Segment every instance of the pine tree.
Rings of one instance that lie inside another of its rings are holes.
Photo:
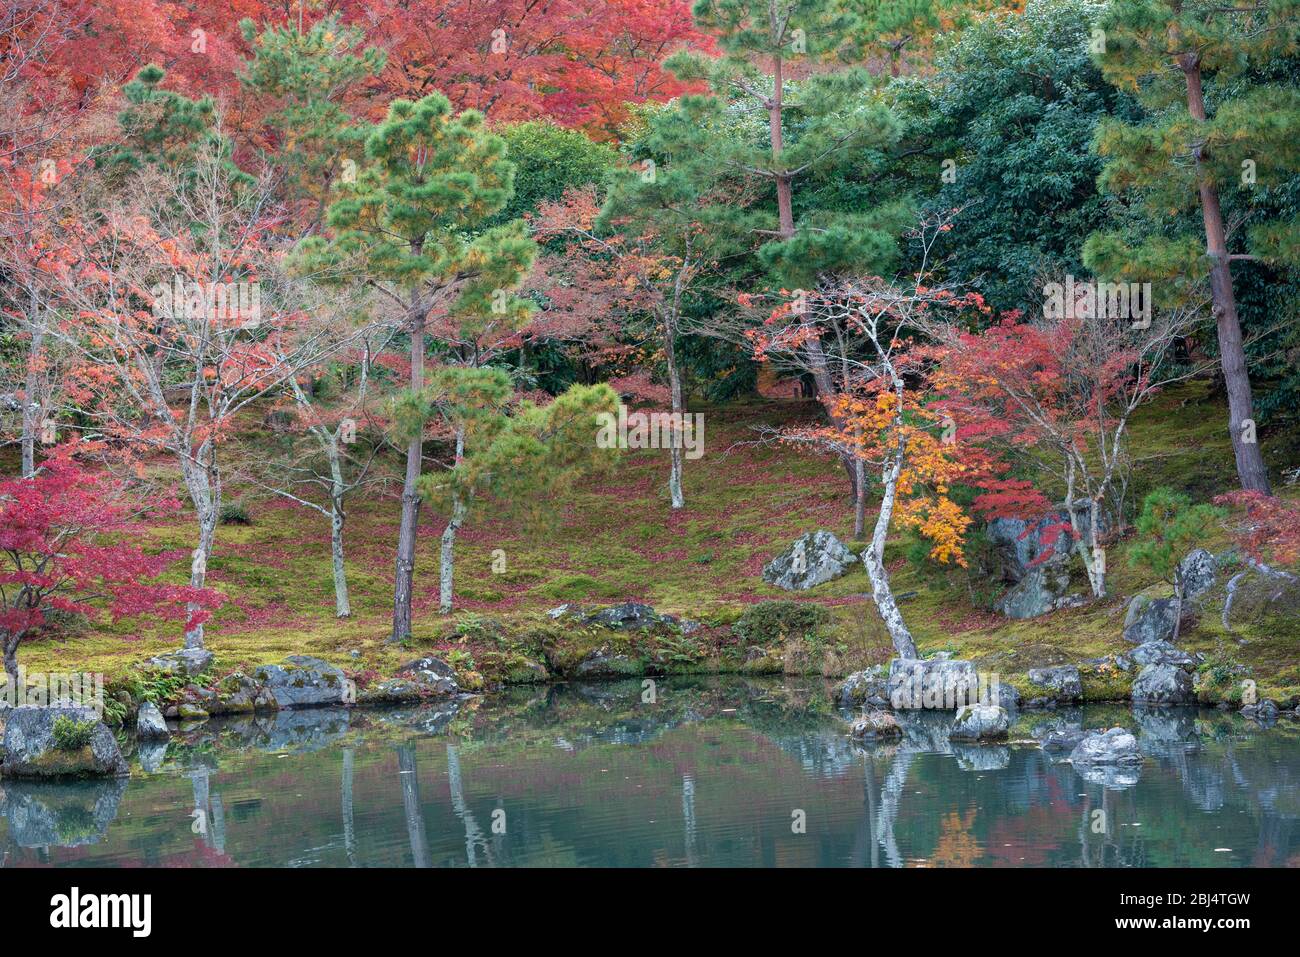
[[[812,288],[823,273],[881,272],[895,259],[897,232],[913,218],[903,204],[891,204],[862,214],[833,207],[801,205],[797,187],[850,161],[860,165],[897,140],[899,124],[871,89],[872,77],[861,67],[827,70],[820,68],[847,43],[855,22],[843,3],[832,0],[699,0],[693,12],[700,26],[716,35],[721,59],[679,53],[668,64],[682,79],[707,80],[714,95],[681,97],[678,109],[660,125],[656,145],[677,164],[690,164],[716,180],[711,228],[728,228],[759,244],[756,252],[761,281],[774,288]],[[819,339],[813,337],[806,345],[807,366],[827,409],[837,391]],[[742,208],[736,196],[757,191],[774,190],[775,206],[759,201]],[[846,457],[844,463],[854,489],[858,488],[857,467]]]
[[[310,201],[315,208],[309,225],[315,229],[324,213],[336,178],[351,179],[353,171],[338,160],[361,151],[369,126],[357,121],[344,105],[350,89],[383,71],[387,56],[375,48],[363,47],[364,33],[357,27],[341,25],[336,15],[319,21],[304,32],[292,26],[266,26],[260,33],[251,19],[240,21],[242,36],[253,47],[253,57],[245,63],[238,77],[246,90],[275,104],[263,119],[271,135],[265,158],[270,166],[283,168],[289,198]]]
[[[538,518],[543,503],[571,484],[574,478],[613,460],[618,450],[600,448],[596,440],[600,413],[614,415],[619,398],[609,385],[574,386],[543,407],[527,401],[516,403],[511,377],[504,369],[445,366],[436,369],[423,389],[407,393],[393,407],[398,431],[417,440],[431,421],[457,437],[457,451],[453,467],[421,475],[417,483],[421,496],[447,512],[449,518],[440,540],[440,611],[445,614],[453,611],[454,551],[456,536],[476,503],[490,493],[495,501],[514,504]]]
[[[1293,85],[1236,83],[1251,62],[1295,47],[1298,21],[1295,0],[1257,0],[1225,5],[1215,0],[1116,0],[1101,17],[1091,43],[1108,80],[1136,92],[1153,119],[1139,125],[1110,120],[1100,124],[1094,145],[1106,162],[1100,185],[1117,194],[1134,194],[1153,229],[1137,242],[1118,232],[1094,234],[1085,246],[1085,263],[1097,273],[1168,282],[1167,289],[1209,275],[1222,369],[1229,401],[1229,427],[1242,488],[1268,492],[1270,479],[1256,438],[1252,394],[1231,271],[1232,261],[1254,259],[1278,263],[1300,263],[1300,223],[1255,221],[1244,237],[1234,233],[1224,212],[1224,198],[1249,221],[1253,198],[1291,175],[1300,157],[1300,93]],[[1199,207],[1204,245],[1193,233],[1179,231],[1176,217]]]
[[[299,268],[325,279],[364,281],[401,310],[410,339],[410,391],[419,395],[425,388],[426,333],[431,312],[440,316],[441,360],[452,365],[475,365],[479,360],[472,345],[486,327],[521,324],[529,317],[530,304],[511,293],[528,271],[536,249],[520,220],[479,232],[480,225],[504,206],[512,193],[513,173],[502,139],[486,131],[482,115],[471,110],[454,116],[449,101],[437,92],[415,102],[397,99],[390,106],[387,118],[366,138],[364,165],[326,215],[333,238],[311,237],[300,244]],[[410,636],[412,591],[422,465],[422,434],[417,432],[408,441],[395,576],[393,640]]]

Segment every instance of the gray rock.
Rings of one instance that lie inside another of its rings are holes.
[[[1165,664],[1194,670],[1197,664],[1196,659],[1189,653],[1177,647],[1166,641],[1153,641],[1139,645],[1131,654],[1132,661],[1140,666],[1152,664]]]
[[[170,737],[162,714],[155,703],[150,701],[145,701],[140,706],[137,717],[137,736],[141,741],[166,740]]]
[[[1088,732],[1070,754],[1070,761],[1076,765],[1140,765],[1143,759],[1136,737],[1125,729],[1116,727],[1103,732]]]
[[[201,705],[212,714],[243,714],[277,710],[278,706],[275,697],[267,685],[241,672],[234,672],[221,680],[217,686],[205,694],[200,694]]]
[[[177,706],[179,720],[191,722],[204,721],[210,717],[210,713],[200,705],[189,702],[182,702]]]
[[[1191,675],[1180,666],[1165,664],[1148,664],[1142,668],[1132,686],[1132,699],[1135,703],[1158,704],[1186,704],[1195,703],[1196,696]]]
[[[1269,699],[1265,699],[1257,704],[1244,706],[1239,710],[1243,716],[1257,721],[1263,724],[1270,724],[1276,721],[1279,714],[1279,709],[1276,703]]]
[[[890,665],[887,688],[890,705],[896,710],[913,709],[955,710],[963,705],[978,702],[980,691],[978,675],[971,661],[931,659],[892,659]]]
[[[833,533],[823,530],[818,530],[799,537],[789,548],[766,565],[762,572],[763,581],[789,591],[799,591],[809,589],[847,574],[857,559]]]
[[[383,682],[358,692],[358,703],[366,705],[385,704],[409,704],[418,702],[422,696],[421,687],[414,682],[395,678]]]
[[[855,709],[867,704],[879,707],[887,706],[889,700],[887,671],[883,665],[878,665],[850,674],[836,690],[835,697],[842,708]]]
[[[1050,547],[1052,555],[1045,559],[1042,554],[1050,549],[1042,541],[1043,530],[1051,525],[1069,521],[1063,511],[1057,514],[1048,515],[1033,523],[1017,518],[998,518],[989,522],[986,528],[987,536],[996,548],[1001,562],[1001,573],[1003,580],[1010,582],[1020,582],[1034,569],[1051,560],[1067,560],[1071,551],[1072,535],[1067,531],[1058,536]]]
[[[1023,578],[1000,599],[997,606],[1000,613],[1009,618],[1020,620],[1038,617],[1071,603],[1067,595],[1070,584],[1069,567],[1063,562],[1054,561],[1027,570]]]
[[[204,649],[192,648],[183,648],[149,659],[147,663],[151,667],[171,673],[177,673],[192,677],[206,672],[211,665],[214,658],[213,653]]]
[[[340,669],[314,657],[295,655],[286,658],[284,665],[259,666],[252,676],[267,688],[279,708],[293,708],[345,704],[350,693],[351,684]]]
[[[639,602],[627,602],[591,613],[583,619],[585,623],[622,631],[633,630],[645,630],[665,625],[676,626],[675,617],[658,614],[653,607]]]
[[[1177,603],[1173,598],[1153,599],[1143,595],[1137,595],[1131,600],[1126,613],[1123,636],[1126,641],[1140,645],[1155,642],[1169,642],[1173,637],[1176,621]]]
[[[580,661],[574,670],[575,676],[591,679],[613,679],[634,676],[644,673],[644,665],[638,660],[622,654],[612,654],[608,648],[601,648],[593,651]]]
[[[423,695],[450,695],[459,693],[460,689],[456,679],[455,671],[449,664],[435,657],[427,656],[401,666],[397,673],[415,682],[423,689]]]
[[[1045,751],[1054,753],[1058,752],[1065,753],[1071,753],[1089,733],[1079,729],[1049,731],[1040,741],[1040,747]]]
[[[852,723],[850,732],[852,737],[858,739],[872,739],[896,737],[900,736],[904,733],[896,718],[890,713],[879,710],[873,710],[863,714]]]
[[[999,706],[1009,712],[1016,712],[1021,707],[1021,696],[1017,689],[1011,685],[1000,681],[995,684],[989,683],[990,694],[988,703]]]
[[[1178,579],[1182,583],[1184,600],[1196,600],[1213,588],[1218,574],[1218,564],[1213,555],[1203,548],[1197,548],[1189,553],[1178,565]]]
[[[1000,740],[1006,738],[1010,724],[1009,717],[1005,709],[996,705],[966,705],[958,711],[949,735],[950,739],[982,741]]]
[[[93,709],[85,707],[47,707],[21,706],[7,711],[4,732],[3,776],[17,778],[52,778],[56,777],[126,775],[129,770],[114,736]],[[79,723],[93,722],[88,744],[74,751],[60,749],[55,745],[54,724],[58,718],[70,719]]]
[[[1027,676],[1030,683],[1044,688],[1048,693],[1042,697],[1058,703],[1069,703],[1082,699],[1082,684],[1079,669],[1073,665],[1063,665],[1029,670]]]

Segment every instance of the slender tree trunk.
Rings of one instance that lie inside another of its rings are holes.
[[[675,321],[664,321],[664,344],[671,394],[671,410],[674,422],[681,422],[683,431],[685,427],[683,408],[681,379],[675,352]],[[670,449],[671,459],[669,485],[672,509],[680,509],[684,507],[684,499],[682,485],[684,431],[680,434],[675,436]]]
[[[454,497],[451,516],[441,538],[440,565],[440,612],[446,614],[452,612],[453,604],[454,548],[456,533],[463,523],[466,512],[466,508],[459,497]]]
[[[222,493],[220,475],[217,469],[215,448],[209,438],[195,456],[196,462],[183,464],[183,473],[199,525],[199,536],[197,545],[191,559],[190,587],[204,588],[207,568],[211,556],[220,514]],[[204,649],[204,623],[199,623],[184,633],[184,647],[188,649]],[[186,609],[191,615],[200,610],[200,605],[189,603]]]
[[[855,500],[854,539],[859,542],[865,538],[865,507],[866,503],[865,484],[865,464],[861,459],[857,459],[854,464]]]
[[[772,167],[775,172],[780,234],[783,239],[791,238],[795,233],[792,205],[792,185],[790,175],[782,169],[781,156],[783,149],[783,59],[778,55],[774,60],[774,85],[773,94],[768,103],[770,137],[772,156]]]
[[[340,502],[337,498],[331,508],[331,544],[333,577],[336,599],[336,618],[350,618],[350,602],[344,560],[344,542],[343,537],[345,518]]]
[[[1203,147],[1197,146],[1194,150],[1208,257],[1211,263],[1211,284],[1221,361],[1229,404],[1229,426],[1239,480],[1243,489],[1268,493],[1272,490],[1258,441],[1246,441],[1244,422],[1254,421],[1252,395],[1231,276],[1225,231],[1218,193],[1210,174],[1206,169]],[[1179,59],[1186,81],[1189,111],[1194,120],[1204,124],[1206,120],[1199,56],[1189,54]]]
[[[37,368],[43,349],[44,329],[38,320],[33,325],[28,353],[22,404],[21,435],[21,473],[24,478],[31,478],[35,473],[35,446],[40,425],[42,404],[36,397],[40,390]],[[32,309],[40,308],[33,303]]]
[[[898,609],[890,585],[887,571],[883,563],[884,549],[896,497],[898,480],[901,473],[904,450],[903,441],[900,435],[897,449],[891,461],[887,463],[882,474],[883,495],[871,542],[861,555],[872,587],[872,599],[901,659],[915,659],[919,657],[914,640],[906,626]]]
[[[346,491],[337,444],[337,435],[333,435],[326,447],[331,471],[331,505],[330,509],[332,569],[336,601],[336,618],[350,618],[350,605],[344,558],[344,529],[346,517],[344,506]]]
[[[21,640],[19,637],[9,637],[5,642],[3,652],[4,667],[9,679],[10,685],[20,697],[16,699],[21,703],[23,694],[25,689],[19,686],[19,674],[17,660],[17,650]]]
[[[839,428],[844,428],[844,422],[831,412],[832,405],[836,392],[822,344],[819,338],[810,338],[804,347],[816,390],[829,419]],[[858,493],[857,470],[855,457],[845,452],[841,457],[841,462],[849,482],[851,493],[856,501]]]
[[[410,637],[412,625],[413,578],[418,520],[421,501],[418,489],[418,482],[422,468],[422,429],[408,443],[395,571],[394,616],[391,641],[402,641]],[[423,305],[416,300],[411,306],[411,368],[410,387],[414,392],[423,388],[424,345],[423,340],[425,321]]]

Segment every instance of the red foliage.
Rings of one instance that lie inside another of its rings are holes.
[[[0,482],[0,636],[8,659],[21,641],[44,625],[46,610],[94,611],[93,602],[105,602],[115,619],[148,613],[194,625],[208,618],[221,599],[211,590],[153,583],[176,556],[167,554],[150,555],[125,540],[132,527],[132,510],[120,487],[105,473],[90,473],[73,460],[73,445],[60,445],[32,478],[10,478]],[[187,603],[199,607],[192,615],[186,611]]]
[[[1271,561],[1281,564],[1290,564],[1300,561],[1300,505],[1258,491],[1238,490],[1215,498],[1217,504],[1244,508],[1244,519],[1237,528],[1236,539],[1238,544],[1248,555],[1259,561]]]

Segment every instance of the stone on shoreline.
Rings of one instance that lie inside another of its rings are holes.
[[[129,769],[114,736],[92,708],[84,707],[42,707],[24,705],[7,711],[4,732],[3,776],[17,778],[43,778],[126,775]],[[84,734],[84,742],[75,747],[60,747],[56,740],[55,727],[57,721],[61,727],[72,721]]]

